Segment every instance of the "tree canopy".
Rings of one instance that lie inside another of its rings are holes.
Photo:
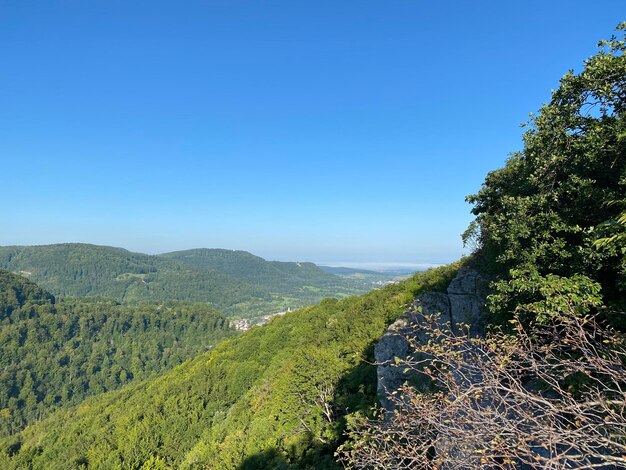
[[[160,304],[146,304],[129,307],[110,300],[98,299],[71,299],[57,300],[51,295],[23,277],[0,271],[0,436],[8,435],[60,408],[78,403],[89,396],[116,389],[134,380],[143,379],[172,368],[189,358],[206,351],[221,339],[235,334],[224,317],[206,305],[175,302]]]
[[[597,289],[591,285],[600,286],[604,302],[623,309],[626,290],[626,266],[623,252],[626,239],[618,235],[624,232],[624,224],[617,223],[624,208],[618,202],[623,200],[626,193],[626,61],[625,23],[618,27],[618,35],[599,43],[599,52],[587,60],[579,73],[570,70],[561,80],[559,88],[553,92],[551,101],[543,106],[537,115],[532,116],[523,138],[523,150],[510,156],[504,168],[489,173],[480,191],[468,197],[476,218],[464,235],[465,241],[474,241],[486,266],[500,277],[491,304],[493,312],[508,314],[520,306],[546,298],[540,287],[547,275],[573,279],[577,275],[575,284],[587,291]],[[602,244],[597,240],[610,240]]]

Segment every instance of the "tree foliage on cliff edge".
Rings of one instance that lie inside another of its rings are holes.
[[[524,149],[511,155],[504,168],[489,172],[479,193],[468,196],[476,218],[464,235],[465,242],[474,241],[486,265],[497,274],[500,280],[494,286],[496,290],[489,306],[494,313],[507,314],[528,304],[533,304],[549,297],[550,289],[545,290],[546,276],[551,275],[570,280],[569,290],[577,285],[599,285],[605,302],[617,309],[623,309],[626,281],[624,207],[620,203],[626,193],[626,47],[625,39],[626,22],[617,28],[618,35],[599,43],[599,52],[587,60],[581,73],[568,72],[562,79],[550,102],[542,107],[538,115],[533,115],[523,138]],[[560,287],[553,282],[552,289]]]

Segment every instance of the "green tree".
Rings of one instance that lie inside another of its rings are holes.
[[[494,285],[499,298],[491,304],[493,312],[507,315],[521,304],[545,299],[537,282],[542,283],[546,275],[555,275],[565,278],[577,277],[585,282],[597,282],[601,287],[604,300],[609,304],[623,303],[625,293],[623,259],[619,249],[599,250],[594,242],[604,236],[603,222],[620,221],[621,209],[608,201],[622,200],[626,191],[626,66],[625,22],[618,27],[618,36],[599,44],[599,52],[586,61],[580,73],[568,72],[562,79],[552,98],[529,123],[530,128],[525,132],[523,150],[512,155],[504,168],[489,173],[479,192],[466,198],[474,205],[472,212],[477,216],[464,235],[465,242],[474,241],[485,264],[502,279]],[[623,244],[625,239],[617,237],[614,241]]]

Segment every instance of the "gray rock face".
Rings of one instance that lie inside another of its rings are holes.
[[[451,282],[446,293],[427,292],[417,297],[405,314],[389,327],[375,348],[378,380],[378,393],[381,405],[387,411],[393,411],[395,407],[393,402],[387,398],[391,392],[395,391],[407,382],[417,389],[425,390],[430,385],[424,375],[413,372],[404,372],[402,361],[410,357],[417,360],[424,360],[426,365],[430,361],[426,355],[417,358],[407,338],[419,344],[424,344],[429,339],[423,331],[424,316],[439,313],[441,326],[455,328],[461,323],[470,325],[470,333],[475,336],[484,336],[485,302],[488,291],[488,280],[479,273],[467,268],[462,268]],[[435,454],[451,456],[459,458],[465,455],[475,455],[478,443],[459,441],[455,435],[446,437],[441,435],[433,450]],[[458,378],[458,385],[480,382],[481,377],[465,371]],[[532,442],[532,453],[549,460],[552,451],[543,447],[537,442]],[[524,470],[538,467],[517,461],[516,468]],[[564,448],[558,450],[562,453],[580,454],[580,449]],[[489,408],[492,404],[489,398],[483,398],[480,407]],[[445,469],[457,468],[445,463],[440,468]],[[601,468],[622,468],[606,465]],[[449,399],[459,398],[449,394]],[[572,462],[572,468],[577,466]]]
[[[461,323],[471,325],[471,333],[475,335],[484,335],[484,308],[486,297],[488,290],[488,281],[479,272],[466,268],[461,268],[456,276],[451,282],[447,290],[447,294],[450,302],[451,318],[452,325]]]
[[[396,366],[395,358],[406,358],[409,353],[409,344],[403,333],[407,331],[408,321],[406,318],[400,318],[390,326],[375,348],[375,356],[377,364],[377,391],[381,404],[385,410],[389,410],[393,408],[391,401],[388,398],[389,393],[398,388],[405,382],[409,380],[410,376],[402,371],[402,369]]]
[[[405,373],[401,364],[398,366],[397,361],[411,356],[412,352],[407,337],[411,337],[420,343],[427,340],[420,327],[424,320],[424,315],[441,314],[440,319],[442,325],[448,323],[454,328],[461,323],[471,325],[470,332],[475,335],[482,335],[484,331],[484,306],[489,282],[479,273],[469,268],[461,268],[447,289],[447,293],[427,292],[417,297],[407,312],[389,327],[375,348],[378,382],[377,390],[381,404],[385,410],[393,410],[393,404],[387,397],[392,391],[396,390],[408,381],[418,388],[427,387],[425,379],[415,374]]]

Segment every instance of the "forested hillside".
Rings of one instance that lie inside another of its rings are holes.
[[[134,380],[141,380],[179,364],[185,360],[209,349],[221,339],[234,334],[225,318],[206,305],[169,302],[161,305],[123,306],[113,301],[96,299],[72,299],[55,301],[54,297],[23,277],[0,271],[0,435],[7,435],[47,415],[55,409],[80,402],[86,397],[115,389]]]
[[[0,270],[0,320],[4,322],[11,317],[13,312],[17,312],[27,305],[43,305],[54,304],[55,300],[54,296],[42,289],[36,284],[21,276],[16,275]]]
[[[325,297],[342,297],[365,292],[373,287],[371,283],[345,279],[323,271],[312,263],[269,262],[244,251],[203,249],[169,253],[157,256],[134,253],[119,248],[82,244],[56,244],[58,245],[0,247],[0,268],[23,275],[56,295],[67,296],[95,296],[109,298],[127,303],[146,301],[163,301],[172,300],[198,302],[207,302],[225,314],[233,316],[259,316],[315,303]]]
[[[376,368],[371,364],[373,344],[418,292],[445,288],[457,269],[453,266],[416,275],[410,279],[363,296],[342,300],[327,299],[317,306],[290,313],[232,339],[221,342],[215,349],[155,379],[130,385],[120,390],[89,399],[76,408],[59,411],[49,418],[2,442],[0,466],[6,469],[27,467],[53,469],[80,468],[204,468],[225,469],[248,468],[339,468],[332,457],[351,413],[368,411],[376,400]]]
[[[300,288],[309,284],[313,286],[331,286],[338,280],[333,276],[329,276],[321,269],[313,263],[267,261],[250,253],[243,251],[216,249],[193,249],[162,254],[161,257],[177,260],[197,269],[214,269],[246,283],[260,285],[279,291],[287,291],[291,288]]]

